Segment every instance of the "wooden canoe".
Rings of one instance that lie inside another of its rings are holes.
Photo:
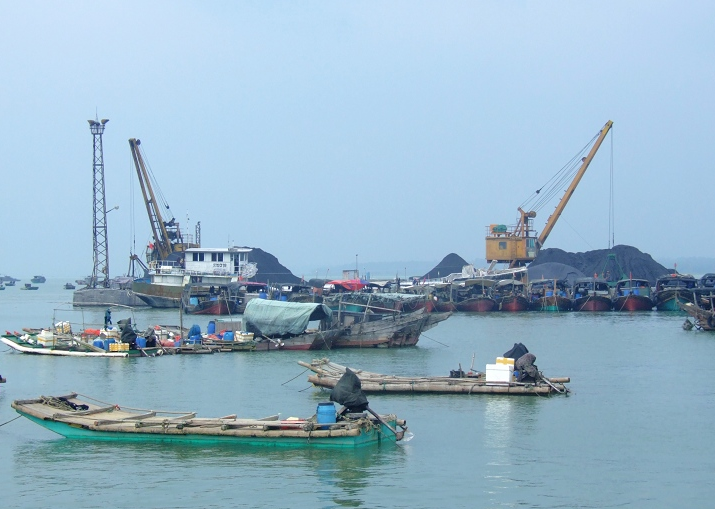
[[[406,428],[405,421],[397,419],[395,415],[381,415],[382,422],[366,414],[353,414],[341,415],[335,423],[318,423],[316,416],[307,419],[293,420],[281,420],[277,415],[259,419],[237,418],[236,414],[217,418],[197,418],[195,412],[173,412],[137,409],[102,402],[86,396],[74,393],[63,396],[42,396],[36,399],[14,401],[11,406],[21,415],[49,430],[71,439],[89,439],[115,441],[152,441],[186,443],[232,443],[249,445],[307,447],[349,448],[375,444],[382,442],[393,442],[403,437],[391,432],[387,426]]]

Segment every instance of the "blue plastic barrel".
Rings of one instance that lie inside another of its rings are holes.
[[[146,338],[142,337],[137,337],[136,340],[136,345],[138,346],[136,347],[141,349],[146,348]]]
[[[93,346],[106,350],[104,340],[98,338],[94,340],[93,341]]]
[[[264,292],[259,292],[258,297],[262,299],[267,299],[267,294]]]
[[[223,340],[228,341],[234,341],[234,332],[232,331],[228,331],[224,334],[223,339]]]
[[[546,296],[548,297],[553,296],[553,291],[551,290],[547,290],[546,292]]]
[[[322,424],[330,424],[336,422],[336,414],[335,407],[333,402],[327,402],[318,404],[316,413],[317,419],[317,423]],[[320,429],[329,429],[331,426],[321,426]]]
[[[287,301],[287,296],[283,295],[281,295],[280,300],[283,301]]]
[[[207,333],[210,334],[214,334],[216,331],[216,325],[214,320],[210,320],[207,326]]]
[[[190,297],[189,301],[190,305],[191,305],[195,306],[199,304],[199,301],[197,297]]]

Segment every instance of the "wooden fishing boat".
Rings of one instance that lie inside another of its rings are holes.
[[[565,280],[558,280],[541,279],[534,280],[529,283],[527,292],[530,298],[530,309],[538,311],[567,311],[571,309],[572,303],[568,286]]]
[[[334,327],[339,329],[343,332],[333,341],[333,348],[360,348],[381,347],[388,348],[412,346],[416,345],[423,330],[433,327],[439,322],[447,318],[452,313],[427,313],[423,308],[410,313],[374,314],[367,309],[362,312],[338,311]]]
[[[416,294],[412,293],[377,292],[339,292],[324,297],[322,302],[335,311],[343,310],[347,311],[362,312],[366,309],[370,309],[371,313],[384,314],[390,314],[396,311],[408,313],[425,307],[428,298],[427,294],[423,293]]]
[[[691,303],[695,301],[695,290],[698,285],[698,280],[691,275],[674,273],[662,276],[657,279],[652,298],[656,309],[660,311],[676,311],[680,310],[680,304]]]
[[[25,286],[20,287],[21,290],[38,290],[39,287],[38,286],[34,286],[30,283],[27,283],[23,285]]]
[[[222,315],[233,315],[238,313],[242,301],[240,287],[239,283],[233,283],[218,285],[203,283],[189,283],[184,288],[182,293],[181,302],[184,313],[189,314]]]
[[[138,409],[106,403],[75,393],[62,396],[42,396],[36,399],[13,401],[11,406],[21,415],[51,431],[70,439],[87,439],[113,441],[133,441],[213,444],[241,444],[255,446],[315,447],[322,448],[352,448],[398,441],[404,433],[394,433],[389,429],[398,426],[406,431],[406,423],[394,415],[370,416],[366,413],[356,414],[341,414],[333,411],[334,419],[320,419],[318,415],[305,419],[290,418],[282,421],[278,415],[257,419],[238,418],[235,414],[217,418],[198,418],[194,412],[172,412]]]
[[[529,301],[526,295],[525,284],[519,280],[513,279],[498,280],[492,290],[492,296],[495,300],[499,311],[512,312],[529,311]]]
[[[453,299],[452,283],[434,282],[419,288],[428,294],[426,305],[426,310],[429,312],[451,312],[456,311],[456,305]]]
[[[699,306],[695,303],[679,303],[679,308],[687,313],[691,317],[694,319],[694,323],[688,320],[683,324],[683,328],[687,329],[691,329],[693,326],[699,329],[707,331],[715,331],[715,311],[709,309],[705,309]]]
[[[64,284],[64,289],[70,290],[74,290],[76,287],[75,285],[69,282]]]
[[[698,306],[705,309],[711,310],[715,309],[715,273],[706,273],[699,279],[697,288],[694,290],[695,296],[695,300]]]
[[[51,340],[42,341],[40,334],[20,333],[7,332],[0,337],[0,341],[15,351],[25,354],[78,357],[113,357],[117,358],[136,357],[151,357],[168,353],[175,353],[175,349],[161,346],[128,349],[124,350],[108,350],[83,339],[79,336],[71,334],[63,335],[54,334]]]
[[[381,374],[350,368],[359,378],[363,393],[432,393],[455,394],[496,394],[519,395],[547,395],[559,393],[566,394],[570,390],[564,385],[569,382],[571,378],[550,378],[534,383],[522,383],[514,381],[506,382],[487,382],[484,373],[464,372],[458,371],[459,377],[443,376],[398,376]],[[346,367],[332,362],[327,359],[315,360],[310,363],[299,361],[299,364],[313,372],[308,378],[309,382],[316,386],[324,388],[333,388],[346,371]]]
[[[130,351],[110,352],[106,351],[102,348],[97,347],[77,337],[71,336],[64,338],[58,338],[54,344],[44,344],[37,339],[37,335],[5,332],[7,333],[0,336],[0,341],[15,351],[27,354],[61,356],[88,357],[129,357]]]
[[[483,278],[474,278],[456,282],[452,283],[455,288],[455,306],[457,311],[464,312],[490,312],[497,309],[497,302],[491,295],[491,289],[497,281]]]
[[[249,301],[243,316],[245,332],[254,333],[255,351],[280,350],[308,350],[329,349],[333,347],[335,342],[342,334],[341,328],[335,326],[332,321],[332,310],[322,303],[305,303],[269,300],[257,298]],[[310,322],[318,322],[318,328],[308,328]]]
[[[603,278],[591,277],[586,278],[578,278],[574,281],[573,290],[573,298],[572,309],[575,311],[610,311],[612,307],[612,302],[610,294],[610,288],[607,281]]]
[[[651,290],[649,281],[645,279],[633,278],[623,279],[617,282],[612,294],[613,306],[614,311],[651,311],[654,305],[651,296]]]

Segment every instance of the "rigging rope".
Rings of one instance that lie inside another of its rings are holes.
[[[615,244],[615,230],[614,215],[615,217],[614,208],[614,176],[613,172],[614,168],[613,166],[614,138],[613,130],[611,127],[611,136],[610,173],[610,182],[609,205],[609,235],[607,240],[609,241],[609,249],[612,249]]]
[[[554,196],[561,192],[566,184],[566,187],[572,181],[580,168],[584,155],[595,142],[601,132],[599,132],[553,176],[527,199],[519,207],[528,212],[532,210],[537,212],[552,200]]]

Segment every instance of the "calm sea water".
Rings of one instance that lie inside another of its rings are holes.
[[[300,361],[319,355],[349,366],[394,374],[444,375],[459,367],[480,369],[520,341],[537,356],[537,366],[548,376],[571,376],[572,395],[565,397],[444,396],[374,395],[369,398],[372,409],[405,418],[415,437],[407,443],[354,451],[287,450],[228,447],[97,443],[66,440],[22,418],[0,426],[0,499],[3,507],[103,508],[368,507],[468,507],[491,508],[516,507],[693,507],[705,505],[715,492],[711,479],[715,466],[715,444],[710,435],[715,416],[715,386],[705,360],[715,356],[715,334],[682,330],[683,315],[648,312],[589,314],[576,313],[456,315],[424,334],[416,348],[365,351],[236,353],[132,359],[93,359],[53,358],[12,353],[0,345],[0,372],[9,381],[0,387],[0,425],[18,415],[9,407],[12,400],[75,391],[109,402],[144,408],[195,411],[206,417],[235,413],[249,418],[279,413],[283,416],[310,416],[328,393],[310,387]],[[0,292],[0,329],[17,330],[69,319],[74,325],[101,322],[104,310],[70,311],[71,292],[61,288],[64,281],[49,280],[36,291],[22,291],[17,287]],[[113,320],[132,316],[140,328],[157,323],[178,323],[177,312],[114,310]],[[207,319],[186,319],[184,325],[197,323],[205,330]]]

